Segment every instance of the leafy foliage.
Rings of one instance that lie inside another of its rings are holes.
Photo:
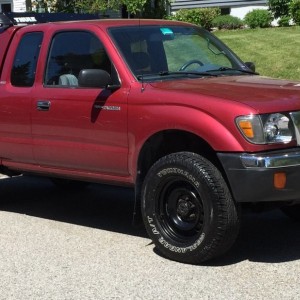
[[[202,26],[203,27],[209,30],[213,27],[212,23],[215,18],[221,14],[221,12],[219,8],[198,8],[194,9],[182,9],[176,12],[176,14],[170,18],[175,20],[187,22]]]
[[[254,10],[246,14],[244,21],[250,28],[258,28],[258,27],[262,28],[266,28],[271,26],[272,18],[272,16],[270,12],[266,10],[262,9],[254,9]]]
[[[290,14],[294,22],[298,25],[300,25],[300,0],[292,0],[290,4]]]
[[[170,4],[171,3],[169,2],[173,0],[157,0],[150,1],[148,0],[144,6],[143,9],[142,13],[142,17],[145,18],[162,19],[167,17],[167,15],[166,4]]]
[[[129,13],[136,14],[138,12],[140,12],[145,4],[146,4],[147,0],[122,0],[122,3],[127,6],[127,10]]]
[[[288,16],[283,16],[283,18],[282,16],[278,22],[278,25],[281,27],[286,27],[290,26],[290,22],[291,18]]]
[[[42,4],[46,11],[51,12],[84,12],[95,13],[104,12],[109,9],[116,10],[120,9],[122,5],[125,5],[129,13],[134,14],[140,12],[148,0],[108,0],[110,1],[104,0],[73,0],[75,1],[69,0],[43,0],[41,4]],[[33,1],[32,3],[34,7],[38,7],[41,3],[37,1]]]
[[[115,1],[110,1],[108,2],[104,0],[77,0],[69,2],[73,2],[73,5],[77,11],[90,12],[88,13],[100,12],[104,12],[108,9],[114,9]]]
[[[291,0],[270,0],[268,1],[269,9],[272,13],[275,19],[276,18],[277,18],[290,15],[289,14],[289,7]]]
[[[213,27],[217,27],[219,29],[237,29],[241,28],[244,24],[243,24],[242,20],[237,17],[236,17],[229,15],[222,15],[215,18],[212,23],[213,25]]]

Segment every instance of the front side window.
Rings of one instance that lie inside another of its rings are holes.
[[[70,86],[74,87],[78,86],[78,77],[81,70],[86,69],[101,69],[106,71],[111,75],[113,67],[103,45],[98,38],[91,33],[83,31],[73,31],[71,32],[60,32],[55,35],[52,41],[48,57],[46,73],[45,75],[44,84],[49,86]]]
[[[39,32],[31,32],[33,33],[28,33],[23,36],[21,40],[17,49],[13,64],[11,75],[11,82],[13,86],[22,87],[30,87],[33,85],[35,78],[35,73],[41,45],[43,37],[43,33]]]

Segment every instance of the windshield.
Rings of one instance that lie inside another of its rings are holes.
[[[133,26],[114,28],[110,28],[110,33],[132,72],[139,79],[150,80],[169,76],[176,77],[188,76],[192,77],[199,76],[235,75],[245,73],[253,73],[238,57],[219,40],[215,36],[203,29],[193,26],[183,25],[181,26]]]

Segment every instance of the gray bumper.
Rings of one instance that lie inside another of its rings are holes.
[[[300,201],[300,148],[292,149],[263,153],[250,154],[244,153],[218,153],[218,156],[222,164],[227,176],[228,182],[234,198],[238,202],[252,202],[275,201]],[[278,189],[274,187],[274,173],[283,172],[286,174],[286,186],[282,189]]]

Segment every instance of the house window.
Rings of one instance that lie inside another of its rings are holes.
[[[228,7],[229,8],[221,8],[221,15],[230,15],[231,11],[232,10]]]
[[[12,11],[11,4],[7,3],[5,4],[1,4],[1,12],[11,12]]]

